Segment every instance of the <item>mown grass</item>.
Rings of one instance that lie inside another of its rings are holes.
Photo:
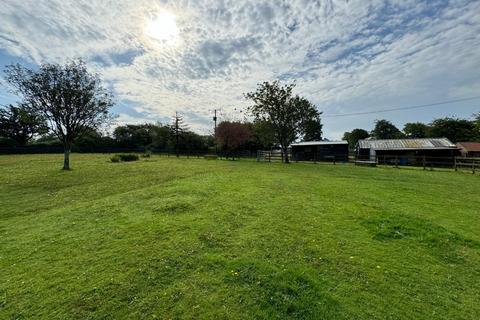
[[[0,319],[350,319],[477,319],[480,312],[480,177],[464,173],[353,167],[345,165],[281,164],[258,163],[251,161],[208,161],[201,159],[176,159],[154,156],[136,162],[112,163],[109,155],[72,155],[73,171],[60,171],[61,155],[0,156]]]

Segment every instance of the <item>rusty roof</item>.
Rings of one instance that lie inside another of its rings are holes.
[[[457,149],[456,145],[446,138],[425,138],[421,139],[396,139],[374,140],[359,140],[358,145],[359,149],[370,149],[372,148],[376,150],[407,150],[430,149]]]
[[[469,152],[480,152],[480,142],[459,142],[458,141],[457,146]]]

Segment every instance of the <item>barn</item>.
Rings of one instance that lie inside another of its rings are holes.
[[[349,152],[348,145],[348,141],[309,141],[303,142],[295,143],[291,145],[291,149],[292,159],[298,161],[347,161]]]
[[[480,157],[480,142],[459,142],[458,141],[457,146],[460,150],[462,156],[469,157]]]
[[[356,149],[356,154],[358,159],[374,161],[381,161],[381,159],[394,159],[402,164],[417,163],[426,157],[430,159],[451,159],[460,154],[458,147],[446,138],[425,138],[421,139],[396,139],[374,140],[365,139],[358,142]]]

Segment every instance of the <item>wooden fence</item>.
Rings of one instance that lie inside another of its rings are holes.
[[[392,166],[397,168],[402,167],[420,167],[426,170],[432,170],[436,168],[452,169],[456,171],[461,170],[468,170],[475,174],[480,171],[480,158],[464,157],[451,156],[449,157],[415,156],[389,155],[379,155],[374,157],[366,156],[357,156],[351,155],[347,157],[344,155],[333,155],[325,156],[317,155],[312,160],[303,162],[325,162],[334,164],[339,163],[353,163],[357,165],[364,165],[375,166],[377,165]],[[279,151],[265,151],[261,150],[257,152],[257,161],[272,162],[284,162],[284,154]],[[297,162],[294,155],[289,153],[290,160]]]
[[[410,166],[413,167],[423,167],[424,170],[432,170],[435,168],[448,168],[456,170],[454,171],[463,170],[469,170],[474,174],[480,170],[480,158],[451,156],[447,157],[417,156],[387,155],[378,155],[373,158],[369,156],[359,157],[355,157],[354,163],[358,164],[367,163],[371,164],[393,166],[397,168]]]

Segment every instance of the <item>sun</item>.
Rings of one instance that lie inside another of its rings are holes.
[[[179,31],[176,22],[176,17],[171,13],[166,11],[162,11],[153,16],[147,23],[145,31],[145,34],[152,39],[164,44],[170,45],[174,45],[178,41],[179,35]]]

